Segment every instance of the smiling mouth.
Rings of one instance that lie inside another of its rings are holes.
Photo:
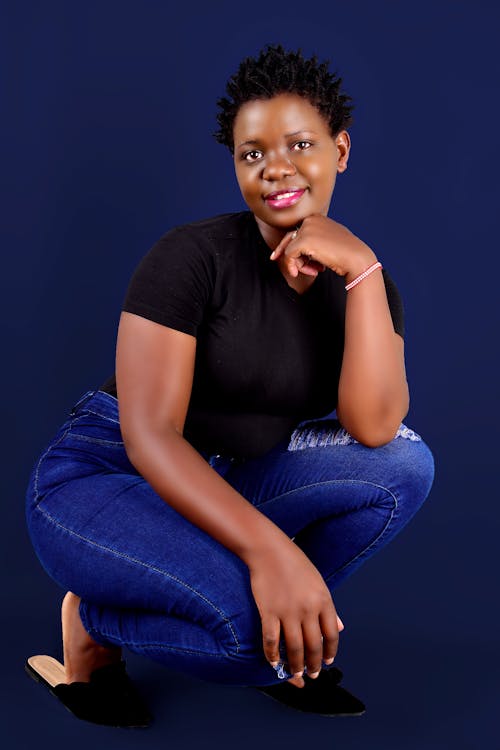
[[[277,191],[264,197],[265,203],[273,208],[285,208],[298,202],[305,192],[305,189],[297,189],[299,190]]]

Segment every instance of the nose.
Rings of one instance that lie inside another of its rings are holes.
[[[287,176],[296,174],[296,169],[294,165],[286,155],[277,153],[274,154],[268,153],[262,175],[263,179],[275,181]]]

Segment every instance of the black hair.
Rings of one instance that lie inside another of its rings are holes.
[[[328,70],[329,60],[319,63],[315,55],[308,59],[304,58],[301,50],[287,52],[281,45],[268,45],[260,52],[258,57],[247,57],[241,62],[237,71],[227,82],[226,92],[230,98],[222,97],[217,100],[217,105],[220,109],[216,117],[220,129],[213,134],[218,142],[228,147],[234,153],[233,130],[235,118],[241,106],[248,101],[260,99],[269,99],[281,93],[295,93],[305,98],[318,109],[328,123],[332,137],[353,124],[351,97],[339,91],[343,79]]]

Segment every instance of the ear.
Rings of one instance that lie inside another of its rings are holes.
[[[346,170],[350,151],[351,143],[350,137],[347,131],[343,130],[336,136],[335,141],[337,148],[338,159],[337,170],[340,174]]]

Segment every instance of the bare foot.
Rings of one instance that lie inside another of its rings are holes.
[[[107,648],[95,642],[86,631],[82,623],[79,613],[80,597],[68,591],[63,600],[61,611],[63,646],[64,662],[67,683],[74,682],[89,682],[91,673],[97,668],[121,661],[121,649],[117,647]]]

